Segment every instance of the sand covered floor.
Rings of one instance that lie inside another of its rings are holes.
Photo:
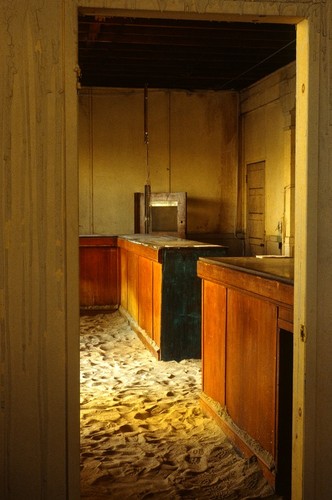
[[[201,362],[197,360],[187,360],[180,362],[159,362],[144,347],[121,315],[116,313],[81,317],[81,498],[88,499],[180,499],[242,499],[270,497],[272,493],[255,460],[248,460],[238,455],[216,423],[201,412],[199,401],[201,386]]]

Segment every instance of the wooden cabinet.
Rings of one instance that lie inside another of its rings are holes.
[[[121,275],[120,286],[120,310],[128,319],[132,326],[146,346],[153,353],[159,358],[160,342],[161,273],[161,265],[158,261],[158,252],[148,249],[145,256],[145,250],[144,246],[132,246],[132,244],[123,238],[119,238],[118,242],[120,277]]]
[[[226,326],[226,308],[221,306],[226,303],[226,287],[204,280],[202,288],[202,363],[203,389],[207,395],[223,406],[225,405],[225,380],[226,360],[225,335],[221,335],[220,332],[225,332]]]
[[[83,309],[112,309],[117,308],[119,303],[118,290],[117,240],[116,236],[82,236],[79,238],[80,278],[80,307]]]
[[[200,256],[224,256],[227,248],[220,246],[201,243],[168,236],[138,235],[118,237],[121,284],[121,312],[126,315],[139,336],[146,346],[159,360],[179,360],[187,358],[201,358],[201,284],[196,271],[197,261]]]
[[[202,280],[202,352],[203,380],[202,407],[209,414],[214,417],[232,440],[248,455],[256,455],[267,478],[285,494],[290,489],[291,425],[292,349],[293,283],[293,259],[216,258],[199,260],[197,265],[198,275]]]

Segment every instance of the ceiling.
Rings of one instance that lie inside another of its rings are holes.
[[[196,90],[241,90],[295,60],[296,54],[296,33],[294,25],[285,24],[227,22],[211,21],[122,17],[111,17],[96,15],[78,15],[78,47],[79,65],[81,72],[81,86],[92,87],[158,88]]]

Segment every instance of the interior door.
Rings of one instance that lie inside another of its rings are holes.
[[[266,253],[265,248],[265,161],[247,164],[247,173],[246,177],[247,185],[247,221],[246,244],[246,255],[262,255]]]

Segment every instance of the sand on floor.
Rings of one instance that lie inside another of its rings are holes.
[[[87,315],[81,318],[81,499],[172,499],[247,499],[270,497],[273,492],[263,476],[255,459],[247,459],[240,456],[214,421],[202,412],[199,402],[201,387],[201,360],[172,361],[168,362],[158,361],[147,351],[119,312],[109,314]]]

